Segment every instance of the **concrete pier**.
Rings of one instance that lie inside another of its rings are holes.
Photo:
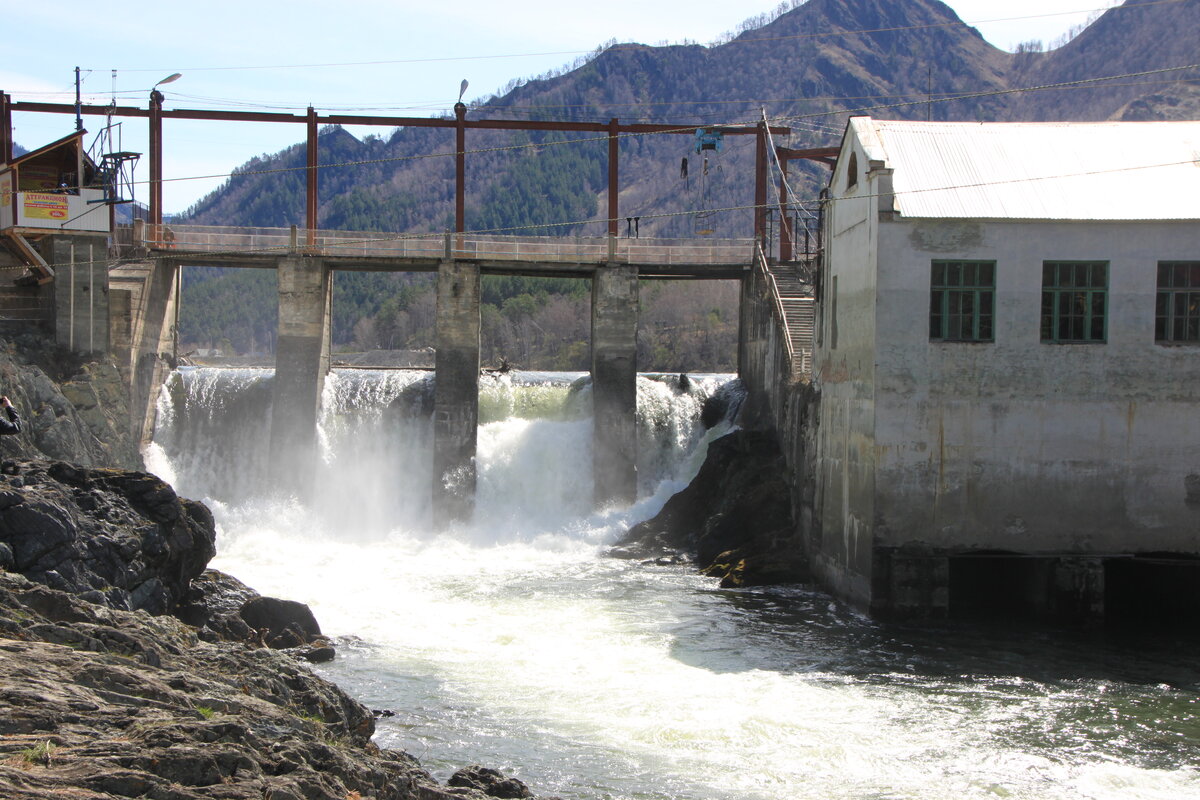
[[[595,503],[599,506],[614,503],[631,504],[637,497],[636,344],[639,297],[637,268],[621,264],[609,264],[596,271],[593,280],[592,311],[592,378],[594,413],[593,459]]]
[[[270,448],[271,464],[278,484],[303,494],[310,488],[317,444],[316,426],[321,394],[330,363],[329,344],[332,281],[330,271],[321,259],[297,256],[279,259],[277,270],[278,279],[279,313]]]
[[[107,240],[94,236],[58,236],[53,237],[51,261],[58,266],[54,283],[56,324],[55,329],[57,344],[74,352],[109,352],[109,328]]]
[[[175,320],[180,270],[177,262],[166,257],[142,263],[140,271],[140,317],[129,324],[130,338],[129,364],[132,370],[130,398],[132,415],[131,422],[139,443],[147,443],[152,437],[158,391],[166,377],[175,366],[173,361],[176,342]]]
[[[475,497],[480,358],[480,273],[478,263],[446,260],[439,265],[437,290],[434,425],[433,512],[434,526],[443,527],[452,522],[469,520],[473,514]]]

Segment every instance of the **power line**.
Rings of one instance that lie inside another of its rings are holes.
[[[805,121],[818,118],[921,105],[926,105],[931,102],[946,102],[1052,89],[1075,88],[1104,81],[1181,71],[1198,68],[1200,63],[1151,70],[1027,87],[994,90],[944,97],[821,112],[795,116],[778,116],[771,118],[775,122]],[[527,143],[466,150],[463,154],[478,154],[571,144],[607,141],[610,137],[606,134],[570,139]],[[318,169],[326,169],[402,162],[454,156],[457,151],[451,150],[447,152],[388,157],[318,165]],[[308,166],[299,166],[182,177],[164,178],[162,183],[223,178],[230,179],[253,175],[265,175],[307,171]],[[676,130],[657,133],[620,133],[617,138],[688,133],[694,126],[682,126]],[[148,185],[150,180],[136,181],[134,185]],[[726,122],[727,126],[743,125],[748,123]]]
[[[122,73],[156,73],[168,70],[186,72],[219,71],[241,71],[277,69],[317,69],[481,60],[597,54],[618,49],[641,49],[651,46],[638,43],[629,42],[615,44],[608,48],[480,55],[377,60],[346,62],[330,62],[261,65],[134,68],[116,68]],[[1076,15],[1082,13],[1120,11],[1187,2],[1189,0],[1150,0],[1136,5],[1115,6],[967,21],[961,20],[913,25],[819,32],[773,37],[743,37],[747,33],[764,29],[766,25],[745,31],[736,38],[710,46],[824,38],[964,26],[971,27],[976,25]]]

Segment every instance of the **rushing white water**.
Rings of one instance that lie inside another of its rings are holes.
[[[639,380],[641,499],[631,508],[592,512],[590,397],[567,387],[578,376],[522,375],[488,379],[482,388],[476,520],[439,534],[429,526],[430,425],[418,410],[428,387],[422,373],[341,371],[331,376],[323,402],[319,488],[307,499],[277,497],[264,482],[270,372],[194,370],[176,375],[160,409],[160,427],[147,458],[183,494],[207,499],[220,522],[216,565],[265,593],[309,602],[326,632],[343,638],[337,661],[321,670],[373,708],[396,711],[379,721],[378,743],[409,750],[440,776],[469,763],[487,763],[525,780],[539,793],[575,800],[674,798],[691,800],[1053,798],[1200,798],[1200,717],[1194,647],[1185,655],[1151,640],[1128,643],[1081,634],[966,630],[917,631],[882,627],[840,608],[819,591],[801,587],[726,592],[684,567],[645,565],[606,558],[601,552],[632,523],[652,515],[697,469],[707,442],[729,426],[704,433],[697,422],[700,403],[723,379],[707,377],[682,394],[666,382]]]

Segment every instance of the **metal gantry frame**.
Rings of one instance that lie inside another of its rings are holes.
[[[465,232],[466,130],[559,131],[605,134],[608,141],[608,236],[618,237],[619,207],[619,140],[622,135],[655,134],[694,135],[697,124],[621,123],[617,117],[605,122],[534,121],[497,119],[467,119],[467,106],[460,102],[455,105],[453,119],[442,118],[333,114],[319,114],[310,106],[304,115],[277,112],[227,111],[196,109],[163,109],[164,95],[156,89],[151,91],[148,107],[80,105],[12,100],[9,94],[0,91],[0,161],[12,160],[12,112],[101,115],[148,119],[149,129],[149,224],[162,225],[163,119],[240,122],[274,122],[306,125],[307,131],[306,225],[309,245],[314,243],[318,211],[318,176],[317,138],[320,124],[442,128],[455,130],[455,232]],[[721,127],[725,135],[754,135],[756,139],[755,196],[755,237],[765,242],[767,213],[768,151],[768,127],[764,121],[754,125]],[[770,126],[769,134],[788,135],[790,128]]]

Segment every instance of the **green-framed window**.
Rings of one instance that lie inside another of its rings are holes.
[[[1155,327],[1155,341],[1167,343],[1200,343],[1200,261],[1159,261],[1158,267]]]
[[[995,261],[934,260],[931,265],[930,338],[935,341],[974,342],[994,342]]]
[[[1107,330],[1108,261],[1044,261],[1043,268],[1042,307],[1041,312],[1041,341],[1049,343],[1105,343]]]

